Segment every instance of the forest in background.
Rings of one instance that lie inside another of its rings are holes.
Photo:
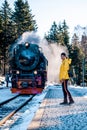
[[[9,67],[8,60],[8,50],[9,46],[15,42],[24,32],[29,31],[29,32],[32,31],[37,32],[38,30],[38,26],[35,19],[34,20],[34,16],[32,13],[32,9],[31,11],[30,6],[27,0],[25,2],[22,0],[16,0],[14,3],[14,11],[11,9],[9,3],[5,0],[0,8],[0,70],[3,75],[5,75],[8,70],[8,65]],[[84,81],[82,81],[82,77],[84,76],[84,79],[86,83],[87,81],[87,63],[85,59],[85,54],[83,50],[83,47],[79,38],[76,33],[74,33],[71,39],[72,39],[70,42],[70,37],[69,28],[65,20],[59,23],[56,23],[54,19],[54,21],[50,29],[45,35],[44,33],[44,37],[48,42],[48,44],[56,43],[59,45],[66,46],[68,50],[69,54],[69,56],[72,60],[72,64],[70,68],[71,70],[70,69],[73,78],[73,74],[74,76],[74,82],[75,80],[76,84],[79,84]],[[74,69],[75,74],[72,73]],[[85,72],[83,76],[83,71]]]

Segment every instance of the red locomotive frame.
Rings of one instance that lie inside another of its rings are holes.
[[[45,82],[47,81],[47,74],[46,70],[41,73],[43,73],[43,77],[40,73],[41,72],[40,70],[39,74],[35,74],[32,78],[19,78],[19,77],[16,73],[15,78],[12,78],[12,86],[11,91],[12,93],[25,94],[37,94],[42,92],[45,86]],[[43,78],[44,75],[44,80]]]

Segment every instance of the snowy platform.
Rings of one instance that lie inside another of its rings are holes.
[[[50,88],[47,93],[36,114],[32,121],[29,125],[27,130],[87,130],[87,86],[86,88],[78,87],[70,87],[70,92],[71,92],[74,99],[75,103],[71,105],[60,105],[60,102],[62,102],[63,98],[61,87],[52,87],[54,88]]]

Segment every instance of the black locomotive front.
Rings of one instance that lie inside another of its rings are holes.
[[[15,47],[12,52],[12,55],[9,62],[10,64],[10,68],[12,76],[12,86],[11,90],[13,93],[18,92],[16,93],[27,94],[34,94],[42,92],[43,88],[45,87],[45,83],[47,79],[47,69],[46,71],[47,65],[47,60],[43,54],[39,46],[35,44],[31,44],[27,42],[24,44],[20,44]]]

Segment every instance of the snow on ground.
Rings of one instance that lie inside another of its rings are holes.
[[[6,83],[5,76],[0,76],[0,89],[3,88],[7,87],[6,86]],[[9,79],[8,86],[11,87],[11,77],[9,77]]]
[[[15,96],[16,95],[18,94],[12,94],[10,90],[11,85],[10,81],[8,85],[10,86],[7,88],[6,85],[5,77],[0,77],[0,103],[10,98]]]
[[[20,115],[16,122],[10,127],[8,124],[8,127],[4,126],[0,129],[3,130],[27,130],[28,125],[30,124],[36,112],[40,105],[40,104],[43,100],[46,94],[49,89],[54,89],[59,88],[59,96],[63,97],[62,96],[62,91],[60,91],[61,89],[61,85],[60,85],[53,83],[49,83],[46,88],[42,93],[35,96],[31,102],[19,111],[19,115]],[[70,85],[69,88],[71,91],[72,95],[76,97],[77,96],[87,98],[87,87],[83,87],[77,86],[76,87],[72,85]],[[10,88],[6,88],[5,83],[2,88],[2,85],[0,88],[0,102],[5,101],[3,100],[9,99],[9,98],[14,96],[15,95],[11,93]],[[83,116],[82,115],[82,120],[84,120],[83,118],[85,117]]]
[[[82,97],[87,98],[87,86],[85,87],[78,86],[70,85],[69,87],[72,89],[77,90],[78,93],[79,91],[79,96],[84,96]],[[76,92],[75,93],[76,95]],[[78,95],[77,94],[77,96],[78,96]]]
[[[5,76],[4,78],[4,76],[0,76],[0,89],[6,86]]]
[[[0,89],[0,103],[15,96],[16,95],[18,94],[12,94],[10,90],[10,88],[2,88],[4,89]]]
[[[33,101],[28,104],[28,108],[24,111],[23,109],[22,112],[23,113],[17,121],[11,128],[11,130],[27,130],[28,125],[29,125],[33,118],[40,105],[40,104],[45,96],[46,94],[46,92],[43,93],[36,96],[34,96],[36,97],[32,100]],[[8,130],[10,130],[9,128]]]
[[[0,130],[27,130],[27,128],[29,124],[33,118],[42,101],[45,96],[47,92],[47,91],[45,88],[44,91],[40,94],[36,95],[30,103],[27,104],[29,105],[27,105],[18,112],[17,115],[15,113],[15,118],[18,118],[17,119],[17,121],[10,127],[10,122],[12,122],[12,120],[7,121],[6,125],[3,125]],[[9,97],[12,96],[10,91],[9,93],[9,88],[8,91],[7,89],[3,89],[2,90],[4,91],[0,92],[0,93],[5,92],[6,94],[6,90],[7,90],[7,92],[7,94],[3,97],[7,98],[9,95]],[[0,98],[2,98],[2,101],[3,99],[2,95]],[[20,115],[19,116],[19,117],[16,116]],[[13,119],[15,120],[16,120],[16,119]]]

